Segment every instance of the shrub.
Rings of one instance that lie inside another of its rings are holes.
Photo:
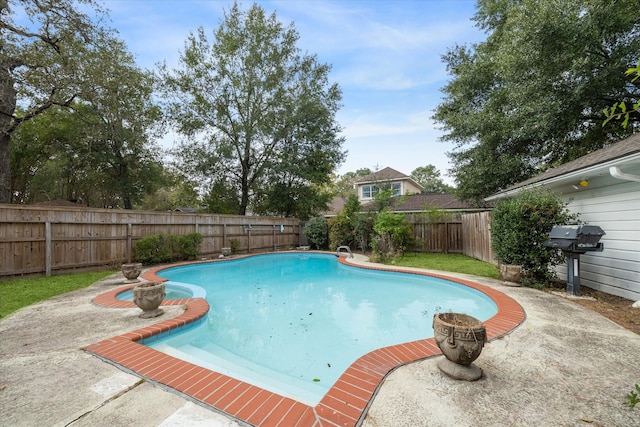
[[[328,223],[329,227],[329,246],[331,250],[336,250],[339,246],[346,245],[350,247],[352,246],[354,241],[353,232],[351,225],[345,215],[339,213],[339,214],[334,217],[329,219]]]
[[[359,248],[364,251],[370,249],[371,245],[372,236],[374,235],[374,231],[375,215],[367,214],[361,214],[357,216],[355,222],[355,228],[353,232],[354,236],[354,243],[356,248]]]
[[[412,227],[402,215],[384,210],[378,214],[373,228],[376,234],[372,242],[373,254],[374,260],[385,260],[391,258],[395,258],[403,255],[406,250],[413,244]]]
[[[199,233],[189,233],[179,237],[178,240],[178,246],[180,258],[186,260],[193,259],[197,259],[199,252],[199,245],[203,239],[202,235]]]
[[[181,236],[177,236],[166,234],[160,234],[147,236],[142,238],[135,243],[135,259],[144,264],[155,264],[172,262],[180,260],[194,259],[199,255],[198,245],[202,242],[202,237],[200,233],[191,233]]]
[[[326,220],[324,217],[318,216],[310,219],[307,223],[304,230],[305,235],[311,247],[317,249],[325,249],[328,241],[328,225]]]
[[[240,240],[236,239],[231,239],[230,242],[230,246],[232,254],[234,254],[238,253],[240,246]]]
[[[135,260],[144,264],[156,264],[170,261],[173,250],[171,243],[171,236],[160,234],[143,237],[135,243]]]
[[[364,214],[360,213],[361,207],[356,195],[350,195],[343,209],[334,217],[328,221],[329,227],[329,245],[332,250],[336,250],[339,246],[346,245],[353,249],[358,248],[364,251],[368,250],[370,246],[371,237],[374,233],[373,226],[375,219],[375,214]]]
[[[557,276],[551,267],[564,262],[564,257],[559,250],[545,247],[543,243],[548,239],[548,235],[554,225],[565,224],[572,224],[578,222],[578,215],[570,213],[566,207],[566,203],[556,194],[545,191],[523,191],[515,197],[498,202],[491,214],[491,242],[497,261],[503,264],[521,265],[524,271],[524,278],[523,283],[533,285],[544,285]]]

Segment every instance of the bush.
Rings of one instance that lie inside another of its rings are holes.
[[[142,238],[135,243],[135,259],[144,264],[156,264],[172,262],[197,258],[199,251],[198,246],[202,239],[201,233],[190,233],[182,236],[178,236],[166,234],[160,234],[147,236]]]
[[[236,239],[231,239],[230,242],[230,247],[232,254],[237,254],[240,248],[240,240]]]
[[[163,263],[171,261],[173,252],[173,240],[171,235],[158,234],[143,237],[135,243],[135,256],[136,261],[146,264],[154,264]]]
[[[512,198],[498,202],[491,214],[491,242],[497,261],[503,264],[521,265],[524,271],[524,284],[535,285],[544,285],[557,276],[551,268],[564,262],[564,255],[558,250],[545,247],[543,243],[548,240],[548,235],[554,225],[567,224],[575,224],[578,220],[578,215],[570,213],[566,207],[566,203],[556,194],[544,191],[524,191]]]
[[[361,209],[357,196],[351,194],[343,209],[334,217],[329,220],[329,245],[332,250],[336,249],[340,246],[346,245],[353,249],[359,248],[363,251],[370,249],[371,236],[373,235],[373,226],[375,219],[375,214],[368,213],[364,214],[360,213]]]
[[[413,243],[412,227],[402,215],[384,210],[378,214],[373,228],[376,234],[372,242],[373,256],[373,260],[385,260],[402,256],[404,253]]]
[[[351,247],[354,241],[353,230],[350,223],[344,214],[339,214],[334,217],[329,219],[328,223],[329,227],[329,246],[331,250],[335,250],[339,247],[345,245]]]
[[[180,258],[186,260],[193,259],[197,259],[199,252],[199,245],[203,239],[202,235],[199,233],[188,233],[188,234],[178,237],[178,249]]]
[[[304,230],[305,235],[311,247],[317,249],[325,249],[328,241],[328,225],[326,220],[324,217],[318,216],[310,219],[307,223]]]
[[[353,232],[354,238],[354,243],[356,248],[359,248],[364,251],[370,249],[372,237],[374,234],[375,215],[367,214],[361,214],[356,217],[355,224],[355,228]]]

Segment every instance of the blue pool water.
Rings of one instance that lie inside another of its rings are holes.
[[[360,357],[374,349],[433,336],[432,319],[436,312],[463,312],[484,321],[497,313],[497,305],[484,294],[471,288],[442,279],[419,275],[368,270],[342,265],[334,255],[299,253],[261,255],[229,261],[183,266],[163,270],[157,273],[171,282],[190,283],[204,289],[211,309],[204,321],[177,334],[160,336],[147,340],[145,344],[174,356],[311,405],[317,404],[348,366]]]

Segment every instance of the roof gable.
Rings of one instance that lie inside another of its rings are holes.
[[[400,172],[389,167],[385,167],[385,168],[361,178],[355,184],[360,184],[364,183],[384,181],[395,180],[410,179],[410,177]]]
[[[409,176],[389,167],[386,167],[376,172],[360,178],[358,181],[354,182],[356,186],[379,182],[398,181],[409,181],[419,189],[425,188],[419,183]]]

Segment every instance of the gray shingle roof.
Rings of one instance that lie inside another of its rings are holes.
[[[450,194],[413,194],[391,199],[393,210],[397,212],[422,212],[434,209],[438,210],[457,211],[473,211],[491,209],[492,203],[487,203],[483,206],[478,206],[467,203]],[[347,197],[335,197],[332,201],[328,210],[325,214],[330,216],[335,215],[344,207]],[[371,201],[361,205],[363,211],[367,211],[373,208],[375,203]]]
[[[589,167],[640,152],[640,133],[631,136],[625,139],[598,150],[592,152],[584,156],[556,167],[548,170],[538,175],[509,187],[503,191],[507,191],[522,187],[573,172]]]
[[[355,184],[363,183],[372,182],[393,180],[404,179],[410,178],[410,177],[400,172],[389,167],[384,168],[372,174],[363,177],[358,180]]]
[[[450,194],[414,194],[392,199],[393,206],[393,210],[399,212],[415,212],[433,209],[442,210],[476,210],[480,208],[465,202]],[[367,210],[367,206],[372,206],[373,202],[363,204],[363,210]]]

